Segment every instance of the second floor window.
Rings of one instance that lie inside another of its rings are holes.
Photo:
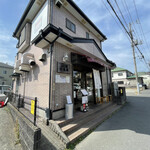
[[[123,73],[118,73],[118,76],[123,76]]]
[[[7,74],[7,71],[5,70],[3,70],[3,74]]]
[[[118,84],[124,84],[124,82],[122,81],[118,81]]]
[[[70,20],[66,19],[66,27],[70,30],[75,33],[76,32],[76,28],[75,24],[73,24]]]
[[[89,34],[90,33],[86,32],[86,38],[89,39]]]
[[[26,29],[25,26],[21,32],[21,34],[19,40],[19,47],[25,40],[25,35]]]

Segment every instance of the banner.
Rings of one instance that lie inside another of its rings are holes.
[[[102,89],[101,80],[100,74],[98,70],[93,69],[94,81],[95,85],[95,89]]]

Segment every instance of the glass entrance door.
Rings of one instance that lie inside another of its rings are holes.
[[[95,102],[94,99],[94,90],[93,79],[93,75],[91,71],[90,73],[86,73],[86,89],[89,94],[88,99],[89,104],[90,103],[94,103]]]

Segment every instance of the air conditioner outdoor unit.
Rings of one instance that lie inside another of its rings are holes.
[[[55,6],[56,5],[60,8],[62,6],[63,2],[60,0],[56,0],[55,2]]]
[[[28,52],[24,53],[21,59],[21,63],[19,67],[19,70],[25,72],[29,72],[31,68],[30,66],[34,66],[36,63],[35,62],[34,55],[31,53],[26,53]]]
[[[25,65],[21,64],[23,65],[19,66],[19,70],[25,72],[29,72],[30,70],[30,66],[29,65]]]

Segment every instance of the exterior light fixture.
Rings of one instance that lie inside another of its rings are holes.
[[[68,61],[69,57],[67,53],[63,56],[63,62],[64,62]]]

